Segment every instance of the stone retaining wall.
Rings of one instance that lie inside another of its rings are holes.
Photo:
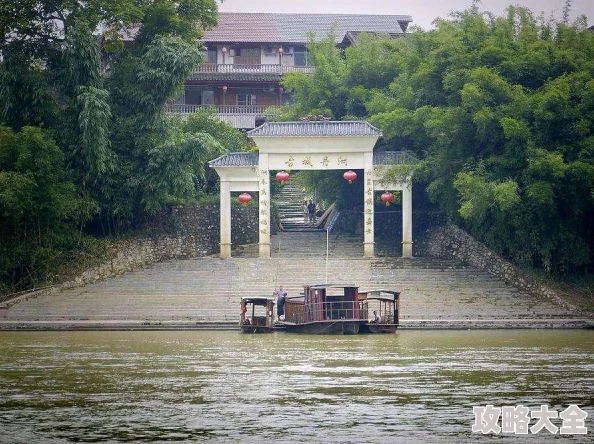
[[[84,285],[118,275],[161,261],[171,259],[194,259],[219,253],[219,204],[198,207],[180,206],[173,207],[170,212],[155,218],[132,238],[115,241],[106,246],[100,257],[89,258],[89,263],[100,264],[90,266],[78,276],[63,283],[20,295],[5,302],[0,301],[0,308],[12,305],[23,299]],[[258,206],[241,207],[233,205],[231,213],[232,235],[233,246],[258,242]],[[84,269],[84,259],[80,260]]]
[[[429,229],[423,243],[425,255],[430,257],[453,258],[461,261],[471,266],[485,271],[511,285],[526,292],[548,298],[565,307],[580,312],[578,308],[571,306],[565,301],[552,289],[492,251],[483,244],[475,239],[463,230],[450,224]]]
[[[209,205],[200,207],[177,206],[172,208],[171,212],[161,216],[150,223],[133,239],[119,241],[110,246],[107,253],[107,262],[84,273],[78,280],[85,281],[101,279],[153,263],[170,259],[193,259],[219,253],[219,205]],[[231,214],[232,242],[234,246],[258,242],[258,210],[257,206],[241,207],[233,206]]]

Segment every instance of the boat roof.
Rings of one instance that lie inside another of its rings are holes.
[[[401,295],[399,291],[384,289],[378,289],[374,290],[360,290],[358,294],[367,294],[367,299],[390,300],[394,300]]]
[[[265,305],[269,302],[274,302],[274,298],[270,297],[263,296],[261,297],[255,296],[257,297],[242,297],[241,299],[241,303],[251,303],[257,305]]]
[[[317,289],[332,288],[358,288],[358,286],[353,284],[333,283],[327,283],[323,284],[315,284],[309,285],[309,288]]]

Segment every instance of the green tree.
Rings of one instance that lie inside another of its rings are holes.
[[[55,271],[55,263],[64,253],[64,249],[72,248],[78,238],[76,228],[77,201],[74,184],[68,180],[63,155],[48,131],[33,127],[23,127],[17,134],[5,126],[0,126],[0,292],[13,291],[18,288],[35,286],[42,282],[50,272]]]
[[[316,40],[316,34],[309,35],[310,41],[308,47],[312,62],[315,68],[312,74],[306,74],[299,72],[289,73],[283,80],[283,85],[295,100],[294,105],[285,110],[287,119],[295,120],[308,115],[321,115],[339,120],[347,114],[346,103],[347,90],[344,84],[344,60],[335,44],[334,32],[331,32],[324,40]]]

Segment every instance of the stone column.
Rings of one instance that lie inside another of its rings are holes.
[[[220,183],[220,258],[231,258],[231,205],[230,184],[228,180],[221,180]]]
[[[373,174],[373,153],[366,153],[364,160],[365,165],[364,176],[364,226],[364,257],[374,257],[374,197]]]
[[[412,182],[409,178],[403,187],[402,192],[402,246],[402,257],[409,258],[413,256],[412,249],[413,240],[412,239]]]
[[[268,154],[264,153],[260,153],[259,156],[259,258],[270,258],[270,193],[269,170],[269,163]]]

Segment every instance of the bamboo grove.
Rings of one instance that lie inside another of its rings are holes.
[[[585,274],[591,271],[594,245],[594,31],[587,29],[585,16],[573,23],[559,22],[536,17],[526,8],[509,6],[506,16],[499,17],[480,12],[476,6],[436,23],[436,29],[428,32],[411,30],[405,39],[388,39],[377,36],[362,36],[357,44],[340,51],[329,40],[309,44],[316,69],[312,75],[290,74],[283,83],[297,101],[283,112],[286,119],[294,119],[301,115],[320,114],[339,120],[367,119],[381,130],[384,136],[380,149],[409,150],[421,160],[414,172],[414,187],[421,187],[450,221],[464,228],[495,251],[523,266],[541,269],[550,275]]]

